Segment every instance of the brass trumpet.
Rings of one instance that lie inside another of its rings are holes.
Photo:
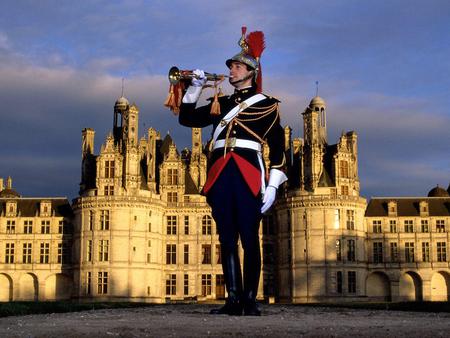
[[[198,77],[190,70],[180,70],[175,66],[173,66],[169,71],[168,76],[169,82],[173,85],[174,85],[178,84],[180,80],[185,79],[191,79],[195,77]],[[205,71],[205,74],[207,81],[219,81],[229,77],[229,76],[222,74],[206,73]]]

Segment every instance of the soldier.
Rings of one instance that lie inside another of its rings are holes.
[[[204,127],[213,125],[208,175],[203,191],[212,210],[212,215],[216,223],[221,245],[222,264],[228,297],[224,306],[210,312],[214,314],[242,315],[243,310],[245,315],[259,316],[261,313],[256,302],[261,266],[261,257],[258,230],[263,213],[269,209],[275,200],[277,188],[288,179],[282,170],[285,164],[284,151],[284,131],[280,124],[278,100],[261,93],[261,76],[259,58],[264,48],[264,37],[262,32],[252,32],[246,36],[244,27],[240,44],[242,51],[226,61],[230,76],[229,83],[236,88],[233,95],[217,97],[208,105],[196,109],[196,104],[206,80],[204,72],[200,70],[194,70],[195,76],[183,97],[179,117],[180,124],[189,127]],[[262,147],[265,143],[270,148],[270,175],[266,175],[262,157]],[[242,279],[237,247],[239,237],[244,251],[244,271]],[[268,183],[265,176],[269,176]]]

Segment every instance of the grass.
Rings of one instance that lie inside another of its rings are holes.
[[[29,315],[36,314],[74,312],[94,310],[124,308],[130,308],[154,306],[157,304],[130,302],[95,302],[87,303],[64,301],[58,301],[54,302],[10,302],[0,303],[0,317]],[[450,312],[450,302],[400,302],[396,303],[382,302],[377,303],[371,302],[356,302],[352,303],[318,303],[296,304],[283,304],[283,306],[303,306],[333,308],[345,308],[367,310],[409,311],[424,312]],[[278,306],[276,304],[267,306]]]

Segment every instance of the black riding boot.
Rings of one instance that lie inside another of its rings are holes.
[[[257,294],[258,290],[261,267],[261,260],[259,246],[255,249],[250,251],[244,252],[244,290],[242,298],[243,305],[244,315],[249,316],[260,316],[261,312],[257,304],[256,299]]]
[[[222,264],[227,292],[228,292],[228,297],[225,303],[225,305],[220,308],[211,310],[209,314],[215,314],[242,315],[242,304],[240,299],[242,294],[242,278],[239,259],[237,249],[233,252],[226,252],[226,250],[222,249]]]

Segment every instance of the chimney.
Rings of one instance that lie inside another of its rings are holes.
[[[7,186],[6,188],[8,189],[12,189],[12,179],[9,175],[8,177],[7,180]]]
[[[4,182],[3,178],[0,178],[0,191],[3,191],[4,187],[4,185],[3,187]]]

